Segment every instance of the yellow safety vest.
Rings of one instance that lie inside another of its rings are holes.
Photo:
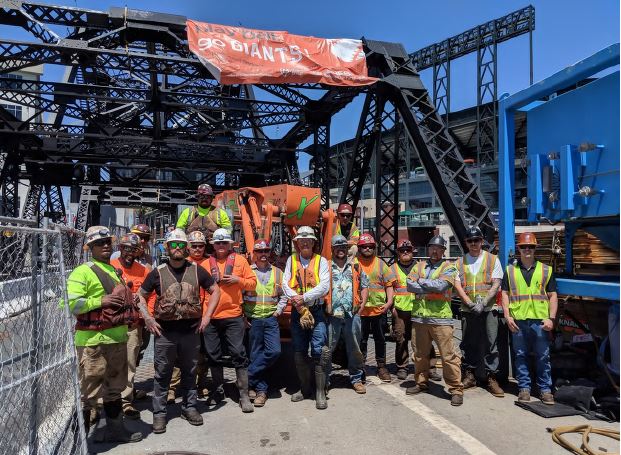
[[[549,299],[545,289],[551,277],[551,268],[537,261],[534,272],[529,285],[527,285],[520,268],[512,265],[507,266],[506,271],[509,283],[509,310],[512,317],[518,320],[535,319],[544,319],[549,318]]]
[[[243,291],[243,308],[244,312],[247,317],[256,319],[269,317],[276,311],[279,298],[278,288],[281,286],[282,278],[282,271],[276,267],[272,267],[268,282],[264,285],[259,281],[257,276],[257,283],[254,291]],[[253,270],[256,277],[256,270]]]
[[[313,255],[307,268],[303,268],[296,253],[291,255],[291,277],[289,283],[289,288],[301,295],[317,286],[320,282],[319,271],[321,256],[317,254]],[[303,281],[299,284],[298,276]]]
[[[421,318],[452,319],[451,301],[452,287],[450,287],[442,293],[431,293],[423,295],[419,298],[414,294],[413,298],[412,316]],[[426,261],[420,261],[415,265],[410,273],[410,277],[414,282],[420,278],[426,279],[425,270],[427,263]],[[453,265],[447,261],[443,261],[441,265],[433,271],[429,279],[437,279],[443,274],[445,270]]]
[[[397,262],[392,265],[393,273],[397,278],[394,287],[394,305],[397,310],[411,312],[413,305],[413,294],[407,291],[407,276],[401,269]]]

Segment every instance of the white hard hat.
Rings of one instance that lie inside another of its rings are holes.
[[[109,230],[107,226],[91,226],[86,233],[86,246],[93,242],[97,240],[104,239],[113,238],[113,237]]]
[[[296,235],[293,239],[293,240],[297,240],[305,238],[316,240],[317,240],[313,228],[309,226],[301,226],[298,230]]]
[[[213,234],[212,238],[210,241],[211,245],[212,244],[216,242],[225,242],[234,243],[233,238],[232,240],[231,234],[228,230],[223,228],[218,228]]]
[[[166,239],[166,243],[173,242],[171,241],[183,242],[187,242],[187,236],[185,232],[180,229],[176,229],[171,232],[169,237]]]

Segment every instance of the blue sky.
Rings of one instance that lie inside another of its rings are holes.
[[[103,10],[112,5],[177,14],[201,21],[269,30],[286,30],[292,33],[322,37],[368,38],[402,43],[409,52],[441,40],[484,22],[526,6],[528,2],[491,0],[449,1],[336,0],[288,1],[267,0],[261,1],[196,1],[130,0],[125,3],[120,1],[50,0],[54,3]],[[592,0],[588,2],[573,0],[540,0],[531,2],[536,9],[536,28],[533,36],[535,81],[542,79],[567,66],[619,40],[619,2],[615,0]],[[498,45],[498,94],[517,92],[529,84],[528,49],[528,34]],[[452,111],[476,105],[476,65],[475,54],[452,62],[451,97]],[[331,142],[336,143],[352,137],[355,133],[358,117],[357,103],[336,117],[332,122]],[[427,87],[431,89],[431,69],[421,73]],[[301,170],[307,167],[306,159],[300,161]]]

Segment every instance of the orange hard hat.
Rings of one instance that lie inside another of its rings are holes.
[[[348,213],[351,214],[353,213],[353,209],[351,205],[347,203],[342,203],[338,206],[337,211],[338,214],[344,213]]]
[[[360,236],[357,244],[358,246],[367,245],[376,245],[376,242],[372,235],[367,233],[365,233]]]
[[[537,245],[537,240],[534,234],[534,233],[529,232],[525,232],[520,234],[518,238],[517,243],[518,246],[525,245]]]

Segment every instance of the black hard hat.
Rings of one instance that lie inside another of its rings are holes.
[[[477,227],[476,226],[472,226],[467,230],[465,238],[468,240],[468,239],[472,239],[477,238],[483,239],[483,235],[481,230]]]
[[[427,245],[428,246],[432,246],[434,245],[439,246],[443,248],[446,248],[446,241],[442,236],[438,235],[436,235],[430,239]]]

